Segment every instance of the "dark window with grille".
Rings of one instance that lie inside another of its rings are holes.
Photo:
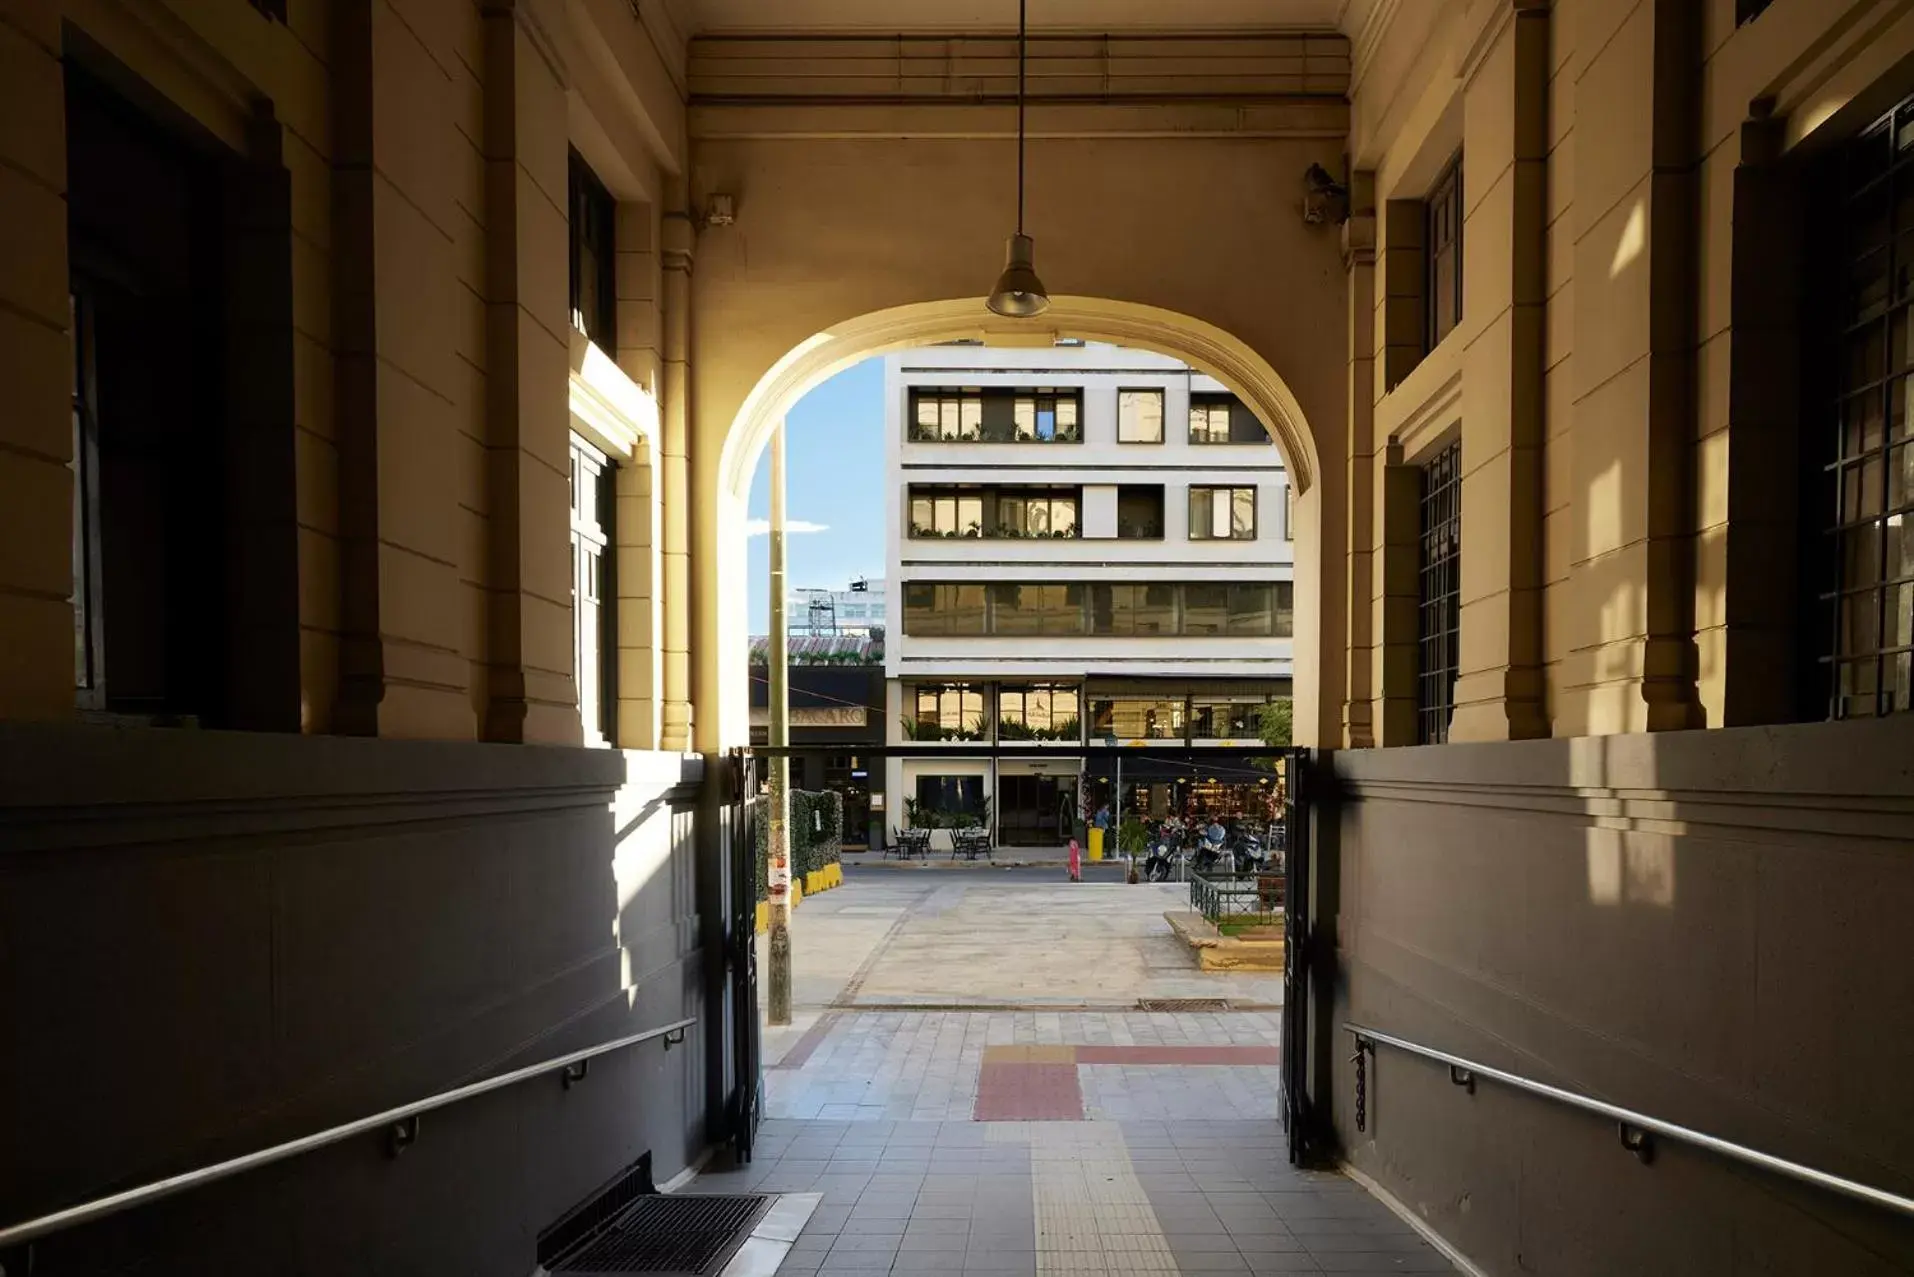
[[[1428,276],[1425,293],[1428,305],[1426,328],[1427,348],[1432,350],[1458,325],[1462,315],[1463,224],[1462,165],[1459,154],[1436,182],[1427,199],[1426,252]]]
[[[1460,484],[1459,458],[1460,442],[1448,445],[1420,470],[1419,624],[1417,678],[1417,743],[1441,743],[1447,741],[1453,710],[1459,651]]]
[[[1806,442],[1819,469],[1819,491],[1808,495],[1809,535],[1820,525],[1820,544],[1807,547],[1811,588],[1819,605],[1815,642],[1830,718],[1867,717],[1909,709],[1914,657],[1914,539],[1907,525],[1914,514],[1914,439],[1908,407],[1914,395],[1914,99],[1909,99],[1867,129],[1841,156],[1841,223],[1834,238],[1842,257],[1840,272],[1828,272],[1838,311],[1829,327],[1841,343],[1825,370],[1835,383],[1835,398]]]
[[[616,317],[614,236],[615,200],[575,150],[570,155],[570,305],[573,324],[603,350],[615,350]]]

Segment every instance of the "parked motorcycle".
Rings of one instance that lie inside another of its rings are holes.
[[[1142,873],[1146,881],[1158,883],[1171,881],[1173,876],[1179,877],[1180,862],[1186,859],[1183,843],[1184,831],[1181,821],[1172,818],[1162,822],[1148,846]]]

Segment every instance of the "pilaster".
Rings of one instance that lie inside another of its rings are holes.
[[[457,557],[458,493],[450,464],[456,445],[457,366],[454,147],[461,144],[454,125],[456,49],[433,49],[383,0],[342,0],[332,10],[334,290],[341,552],[341,674],[334,730],[349,734],[454,739],[476,736]]]
[[[1569,634],[1558,712],[1562,735],[1690,728],[1700,725],[1693,632],[1692,433],[1695,297],[1695,98],[1701,78],[1696,49],[1698,10],[1683,0],[1647,0],[1621,16],[1610,6],[1584,4],[1574,10],[1583,59],[1575,88],[1579,119],[1574,150],[1574,334],[1570,480],[1579,514],[1573,521],[1566,617]]]
[[[1547,737],[1542,670],[1543,480],[1549,59],[1549,11],[1539,0],[1505,0],[1509,14],[1498,19],[1464,88],[1464,315],[1462,369],[1462,537],[1459,662],[1451,741]]]
[[[1377,220],[1374,205],[1372,172],[1354,173],[1350,193],[1351,214],[1342,229],[1343,261],[1346,276],[1349,356],[1345,393],[1348,407],[1346,477],[1348,492],[1346,543],[1349,557],[1347,598],[1348,628],[1342,743],[1346,748],[1366,748],[1377,744],[1373,697],[1375,662],[1374,592],[1376,451],[1374,440],[1375,373],[1375,276]]]
[[[663,343],[663,397],[659,477],[662,487],[663,523],[662,536],[663,703],[660,748],[687,751],[692,745],[690,638],[691,630],[689,404],[691,345],[690,314],[690,277],[695,246],[695,229],[684,182],[675,178],[669,185],[662,223]]]
[[[575,683],[568,529],[570,461],[566,412],[570,329],[565,273],[555,267],[566,258],[568,205],[565,86],[555,57],[532,32],[520,0],[487,0],[484,10],[487,289],[486,488],[489,510],[487,568],[487,707],[482,735],[492,741],[576,743],[582,738]]]
[[[75,641],[72,596],[72,427],[69,325],[63,82],[60,58],[60,4],[55,0],[10,0],[0,15],[0,119],[34,122],[20,128],[0,128],[0,207],[5,207],[9,233],[0,239],[0,381],[7,389],[0,421],[0,556],[0,719],[59,719],[74,714]]]

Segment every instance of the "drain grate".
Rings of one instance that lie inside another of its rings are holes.
[[[1151,1012],[1224,1012],[1232,1009],[1230,1001],[1226,999],[1208,998],[1144,998],[1138,1000],[1137,1007],[1140,1011]]]
[[[702,1277],[718,1272],[743,1241],[771,1199],[765,1195],[706,1195],[674,1194],[641,1197],[607,1227],[550,1267],[551,1273],[588,1274],[643,1274]]]

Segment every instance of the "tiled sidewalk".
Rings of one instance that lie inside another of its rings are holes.
[[[822,1202],[778,1271],[791,1277],[911,1276],[1048,1277],[1053,1274],[1295,1274],[1453,1271],[1408,1226],[1348,1179],[1289,1168],[1278,1121],[1280,1016],[1280,979],[1195,972],[1160,916],[1178,894],[1169,888],[1015,883],[991,875],[893,875],[858,877],[805,905],[798,920],[795,1024],[765,1033],[766,1116],[753,1164],[701,1174],[690,1192],[819,1192]],[[1148,1013],[1133,1009],[1138,998],[1228,998],[1235,1010]]]
[[[701,1175],[695,1191],[815,1191],[824,1199],[778,1273],[793,1277],[966,1274],[976,1277],[1046,1277],[1050,1274],[1209,1274],[1448,1273],[1451,1265],[1385,1208],[1340,1175],[1297,1171],[1286,1164],[1277,1122],[846,1122],[770,1120],[763,1126],[756,1161],[744,1168]]]

